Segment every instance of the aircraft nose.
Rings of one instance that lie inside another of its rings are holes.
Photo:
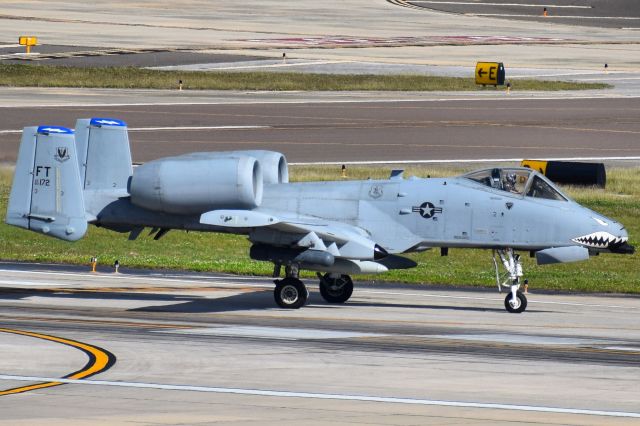
[[[617,240],[611,241],[608,246],[609,251],[613,253],[628,254],[633,254],[636,248],[628,243],[628,233],[624,227],[620,225]]]
[[[591,218],[599,224],[599,229],[594,232],[574,238],[573,241],[592,250],[607,250],[613,253],[630,254],[635,253],[635,247],[628,243],[628,234],[625,228],[619,223],[603,217],[598,217],[592,216]]]

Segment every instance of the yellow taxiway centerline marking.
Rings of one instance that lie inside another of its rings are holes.
[[[37,338],[67,345],[83,351],[90,359],[83,368],[75,372],[69,374],[63,377],[65,379],[72,379],[79,380],[89,377],[107,370],[114,364],[116,359],[114,355],[104,349],[84,343],[68,339],[32,332],[10,329],[0,328],[0,332],[20,335]],[[13,388],[0,391],[0,396],[16,394],[65,384],[61,382],[50,381],[36,384]]]

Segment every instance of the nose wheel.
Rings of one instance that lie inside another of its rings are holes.
[[[510,248],[506,249],[493,250],[493,260],[495,268],[496,280],[499,292],[504,288],[509,288],[510,290],[506,297],[504,302],[506,310],[511,313],[521,313],[525,311],[527,307],[527,299],[524,293],[519,290],[520,286],[520,281],[523,276],[523,272],[519,255],[514,253],[513,249]],[[499,262],[503,265],[505,272],[501,274],[499,268]],[[528,282],[525,279],[525,284]]]
[[[520,313],[524,312],[527,306],[527,298],[522,292],[518,290],[515,294],[515,298],[512,293],[507,294],[504,302],[506,310],[511,313]]]

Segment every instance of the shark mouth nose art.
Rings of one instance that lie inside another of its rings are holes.
[[[621,246],[627,242],[628,237],[617,237],[607,232],[599,231],[590,234],[572,239],[572,241],[587,247],[603,249]]]

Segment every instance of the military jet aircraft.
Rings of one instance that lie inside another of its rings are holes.
[[[250,258],[274,263],[274,278],[279,278],[284,265],[284,278],[275,280],[274,300],[283,308],[300,308],[307,302],[308,290],[298,276],[301,269],[316,271],[320,281],[320,294],[329,303],[345,303],[353,293],[351,274],[369,274],[417,266],[414,261],[400,255],[439,247],[443,255],[451,248],[480,248],[492,250],[498,288],[508,289],[504,304],[508,312],[519,313],[526,309],[527,298],[520,290],[523,274],[518,250],[533,253],[540,264],[580,261],[600,253],[634,253],[623,225],[575,203],[542,175],[527,168],[491,168],[449,178],[405,178],[399,170],[384,180],[289,183],[287,161],[281,153],[266,151],[199,152],[150,161],[133,169],[126,124],[118,119],[94,118],[78,120],[75,130],[54,126],[24,127],[6,219],[9,224],[68,241],[81,239],[89,224],[125,233],[134,241],[148,227],[157,241],[171,229],[242,234],[251,240]]]

